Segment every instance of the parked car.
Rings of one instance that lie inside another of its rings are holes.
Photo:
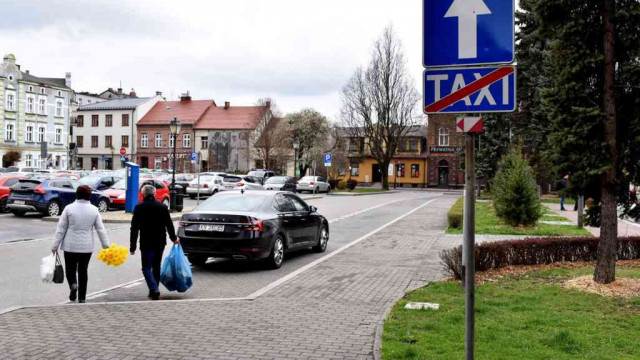
[[[155,196],[156,200],[164,204],[168,207],[170,202],[169,197],[169,187],[165,185],[161,179],[148,179],[139,179],[138,201],[142,203],[143,197],[140,190],[145,185],[150,185],[156,187],[156,194]],[[104,191],[105,195],[109,197],[112,208],[120,209],[124,209],[126,198],[126,180],[124,179],[116,183],[111,188]]]
[[[23,216],[28,212],[39,212],[46,216],[56,216],[60,215],[65,207],[76,200],[76,188],[81,185],[78,181],[71,179],[63,179],[56,178],[43,180],[33,179],[21,179],[12,187],[7,205],[10,211],[16,216]],[[97,191],[93,191],[90,201],[101,212],[106,212],[109,207],[109,199],[104,193]]]
[[[239,192],[221,192],[218,196],[207,200],[190,213],[183,215],[179,223],[178,236],[184,251],[192,264],[201,266],[205,264],[209,257],[224,257],[239,260],[264,260],[270,268],[280,268],[287,252],[312,247],[314,251],[322,252],[326,250],[329,237],[329,225],[327,219],[318,213],[316,207],[310,206],[296,195],[291,193],[263,191]]]
[[[264,190],[262,183],[260,178],[258,178],[251,176],[240,176],[241,181],[237,183],[236,184],[236,190]]]
[[[234,175],[226,175],[222,177],[223,181],[222,185],[224,186],[224,190],[234,190],[242,183],[242,179],[240,176]]]
[[[195,178],[192,174],[175,174],[175,182],[177,186],[176,190],[179,190],[179,194],[186,196],[186,189],[191,181]],[[172,179],[172,174],[166,174],[158,178],[162,179],[166,186],[170,186]]]
[[[331,188],[329,184],[324,177],[316,176],[306,176],[302,178],[297,182],[297,192],[308,191],[316,194],[320,192],[324,192],[329,193]]]
[[[276,175],[274,171],[263,169],[257,169],[250,171],[250,172],[246,175],[259,177],[265,180]]]
[[[21,176],[10,175],[6,175],[8,176],[0,177],[0,212],[4,212],[8,211],[7,204],[10,193],[10,188],[18,182],[19,180],[25,178]]]
[[[260,185],[260,186],[264,185],[265,178],[254,176],[249,175],[240,176],[244,179],[242,180],[248,180],[246,181],[252,180],[252,182]],[[246,179],[248,178],[249,180]]]
[[[114,184],[123,179],[122,177],[111,175],[113,174],[96,173],[82,178],[78,181],[83,185],[89,185],[92,189],[101,191],[111,188]]]
[[[267,179],[262,187],[266,190],[275,190],[290,191],[295,193],[297,189],[296,182],[295,178],[287,176],[275,176]]]
[[[10,170],[9,172],[16,173],[24,174],[28,173],[32,173],[36,172],[37,168],[33,167],[17,167],[14,166],[6,168]]]
[[[218,176],[210,175],[201,175],[199,178],[199,183],[197,177],[190,182],[186,190],[187,193],[191,199],[196,199],[198,192],[202,196],[209,196],[214,195],[221,191],[224,191],[224,187],[222,184],[222,177]]]

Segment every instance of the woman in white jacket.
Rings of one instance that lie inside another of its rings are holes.
[[[94,247],[93,228],[96,230],[103,248],[109,248],[109,240],[98,209],[89,202],[93,190],[87,185],[76,188],[76,201],[65,208],[58,223],[52,247],[53,253],[57,252],[59,248],[64,251],[66,277],[70,288],[69,301],[75,301],[77,296],[80,303],[85,303],[88,277],[87,272],[88,266]]]

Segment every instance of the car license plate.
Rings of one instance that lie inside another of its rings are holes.
[[[17,205],[24,205],[25,203],[25,201],[17,200],[16,199],[13,203]]]
[[[232,190],[235,188],[232,186],[225,186],[225,189],[228,190]]]
[[[224,232],[224,225],[212,225],[200,224],[198,228],[200,232],[201,231],[205,231],[220,232]]]

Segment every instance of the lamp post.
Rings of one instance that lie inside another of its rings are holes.
[[[173,167],[172,179],[170,187],[170,210],[175,212],[176,208],[176,196],[177,196],[175,188],[175,183],[176,161],[176,147],[177,137],[180,131],[181,125],[178,119],[174,118],[170,123],[170,132],[173,139],[173,164],[172,169]]]
[[[297,152],[299,148],[299,142],[298,140],[294,140],[293,142],[294,154],[294,178],[298,179],[297,178],[296,174],[297,168]]]

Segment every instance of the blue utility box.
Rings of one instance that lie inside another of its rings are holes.
[[[126,169],[126,187],[125,212],[129,213],[133,213],[135,207],[138,203],[139,181],[139,175],[140,165],[130,162],[125,163]]]

